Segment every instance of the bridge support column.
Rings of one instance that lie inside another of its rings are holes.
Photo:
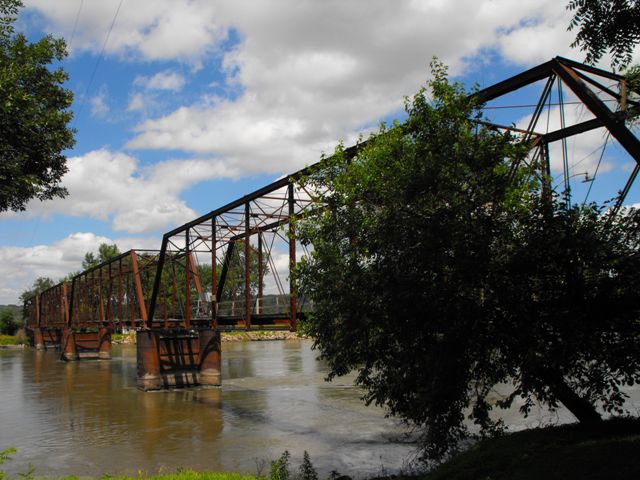
[[[79,359],[78,355],[76,343],[75,335],[74,331],[70,328],[63,328],[61,343],[62,347],[62,359],[69,361],[74,361]]]
[[[33,329],[34,335],[34,345],[37,351],[38,350],[45,350],[45,344],[44,339],[41,328],[37,327]]]
[[[216,386],[221,386],[221,342],[220,333],[213,329],[204,329],[199,331],[199,382],[201,385]]]
[[[137,387],[146,391],[151,390],[155,390],[163,388],[163,379],[161,374],[160,359],[159,342],[158,333],[148,330],[142,330],[137,332],[136,338],[137,340]]]
[[[98,336],[98,345],[99,343],[98,352],[98,358],[107,360],[111,358],[111,329],[103,327],[99,329]]]

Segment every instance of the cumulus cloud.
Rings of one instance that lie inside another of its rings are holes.
[[[142,93],[136,92],[138,93],[133,94],[130,99],[127,107],[127,111],[135,111],[144,110],[146,105],[145,97]]]
[[[113,230],[134,233],[148,232],[184,223],[197,215],[179,196],[184,189],[193,184],[207,179],[235,176],[233,171],[217,160],[170,160],[142,169],[135,157],[102,149],[68,159],[69,172],[63,177],[62,184],[69,190],[69,197],[45,202],[31,202],[27,209],[28,215],[47,215],[58,213],[81,217],[87,217],[110,222]],[[7,213],[4,218],[15,215]]]
[[[227,30],[215,21],[215,8],[212,3],[204,0],[187,1],[161,0],[130,0],[122,3],[105,49],[106,53],[119,55],[133,59],[138,58],[156,60],[180,59],[192,63],[197,63],[202,56],[216,48],[217,44],[226,38]],[[84,2],[80,5],[77,0],[26,0],[26,6],[44,14],[47,22],[47,30],[70,39],[76,20],[78,18],[71,50],[100,52],[121,0],[103,0],[99,2]]]
[[[186,82],[184,77],[178,73],[173,71],[163,71],[157,73],[154,75],[149,77],[143,76],[138,76],[134,81],[134,85],[138,85],[148,89],[159,90],[180,91]]]
[[[95,117],[104,117],[108,113],[110,109],[108,103],[108,96],[107,92],[106,87],[102,87],[97,95],[94,96],[90,99],[91,115]]]
[[[86,252],[95,252],[101,243],[116,244],[121,251],[126,251],[137,248],[142,249],[157,249],[160,243],[160,238],[144,237],[109,238],[85,232],[77,232],[49,245],[37,245],[29,247],[0,246],[0,260],[3,266],[4,279],[0,291],[0,304],[17,303],[20,294],[30,286],[36,277],[49,277],[56,281],[69,273],[80,270],[82,261]]]
[[[550,57],[559,53],[520,47],[542,35],[544,30],[565,31],[568,18],[563,7],[556,2],[523,0],[515,14],[507,0],[480,2],[401,1],[393,3],[367,2],[365,9],[359,2],[299,3],[257,4],[247,10],[232,2],[218,2],[215,19],[223,25],[232,25],[241,35],[241,42],[223,56],[228,84],[241,86],[243,94],[234,100],[200,101],[138,124],[128,147],[136,149],[172,150],[176,148],[199,154],[216,154],[247,173],[292,171],[318,160],[321,151],[331,151],[338,140],[349,142],[360,132],[375,127],[375,122],[401,109],[403,96],[414,93],[426,78],[428,61],[435,54],[450,66],[452,73],[463,73],[466,60],[484,48],[496,48],[512,62],[533,64],[543,55]]]
[[[247,3],[228,0],[216,2],[156,0],[151,10],[140,0],[124,3],[107,46],[107,53],[148,60],[169,59],[196,64],[214,52],[222,57],[226,86],[242,93],[230,100],[213,97],[205,91],[200,99],[138,124],[128,145],[131,149],[180,150],[200,155],[215,156],[249,174],[260,172],[289,172],[316,161],[322,151],[331,151],[338,140],[350,141],[402,107],[402,96],[414,93],[424,81],[431,56],[438,55],[456,75],[468,68],[466,60],[486,49],[499,51],[507,60],[527,65],[560,53],[566,54],[568,15],[563,4],[550,0],[522,0],[514,10],[510,0],[463,0],[456,2],[433,0],[302,2],[295,0]],[[119,0],[107,0],[84,5],[76,37],[77,48],[98,50]],[[72,28],[77,12],[77,2],[70,0],[49,1],[32,0],[27,4],[43,13],[54,28],[66,33]],[[137,84],[149,89],[179,90],[186,80],[170,69],[149,77],[139,77]],[[133,111],[142,109],[142,97],[132,96],[128,109]],[[562,52],[548,50],[556,42],[562,43]],[[238,39],[229,51],[228,38]]]

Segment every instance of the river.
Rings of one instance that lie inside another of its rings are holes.
[[[407,442],[402,426],[385,416],[381,409],[362,405],[360,390],[352,385],[353,377],[340,378],[330,383],[325,382],[326,367],[319,361],[308,340],[223,343],[222,370],[223,384],[221,388],[199,388],[147,393],[137,390],[135,385],[136,365],[135,346],[114,346],[111,361],[62,362],[55,351],[37,352],[32,349],[20,351],[0,350],[0,450],[14,446],[19,451],[1,469],[11,473],[25,472],[31,463],[37,475],[59,476],[64,475],[99,476],[105,474],[136,474],[140,471],[153,473],[187,467],[199,470],[234,471],[250,474],[268,473],[268,461],[277,458],[286,450],[291,452],[293,465],[301,461],[304,449],[308,451],[315,466],[325,475],[332,469],[358,477],[398,470],[413,453],[415,446]]]
[[[268,463],[287,450],[292,454],[292,465],[299,464],[306,449],[323,479],[332,470],[358,478],[396,472],[405,466],[416,452],[404,428],[375,407],[366,407],[360,399],[361,390],[353,385],[353,377],[344,377],[327,384],[324,380],[327,370],[308,340],[223,343],[222,360],[223,387],[219,388],[199,388],[147,393],[135,389],[136,357],[135,346],[114,346],[110,361],[61,362],[55,351],[0,350],[0,450],[15,446],[18,451],[1,469],[14,474],[27,471],[31,464],[37,475],[57,476],[70,475],[91,476],[167,472],[184,466],[198,470],[233,471],[254,475],[268,473]],[[536,408],[528,419],[522,419],[517,404],[500,415],[511,430],[572,421],[573,417],[564,409],[552,413],[543,408]],[[640,410],[640,386],[627,389],[631,397],[627,409],[636,416]]]

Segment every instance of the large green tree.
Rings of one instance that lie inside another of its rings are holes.
[[[425,456],[431,459],[443,457],[470,433],[467,417],[488,434],[500,427],[495,407],[508,407],[518,398],[525,415],[536,401],[555,409],[562,402],[583,422],[597,422],[600,418],[595,406],[618,412],[625,400],[619,386],[639,381],[639,260],[640,220],[636,212],[627,212],[609,223],[598,206],[568,208],[542,192],[535,168],[520,161],[528,147],[510,136],[485,129],[477,121],[480,112],[461,85],[448,83],[444,66],[435,63],[433,81],[406,104],[408,119],[402,127],[383,128],[350,160],[341,148],[303,181],[308,190],[318,192],[317,207],[298,220],[299,240],[314,247],[298,266],[299,292],[314,303],[316,310],[309,315],[309,330],[328,365],[330,378],[357,370],[357,383],[364,387],[366,401],[383,405],[392,414],[420,427]],[[496,385],[507,393],[498,403],[490,399]]]
[[[67,53],[64,40],[46,36],[34,43],[29,42],[23,34],[14,32],[14,22],[22,3],[18,0],[0,0],[0,211],[13,210],[24,210],[27,202],[34,198],[43,200],[66,196],[67,190],[59,184],[67,170],[66,159],[62,152],[74,145],[73,131],[68,127],[72,114],[69,108],[72,101],[72,92],[62,87],[68,76],[61,67],[55,68],[54,64],[64,59]]]
[[[640,0],[571,0],[567,7],[574,15],[569,26],[569,30],[577,29],[578,31],[575,39],[571,46],[577,47],[586,52],[586,62],[595,64],[605,53],[610,52],[612,59],[612,66],[623,68],[631,63],[633,50],[640,41]]]

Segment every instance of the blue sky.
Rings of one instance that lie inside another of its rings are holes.
[[[340,139],[350,145],[360,133],[371,131],[379,121],[402,117],[402,96],[414,94],[427,78],[429,60],[435,55],[450,66],[451,73],[468,84],[489,85],[559,54],[581,60],[582,54],[569,48],[573,35],[565,30],[570,18],[561,1],[538,0],[503,0],[327,1],[295,0],[225,1],[211,0],[26,0],[17,27],[35,40],[47,32],[66,39],[71,53],[62,65],[71,76],[67,85],[75,94],[73,127],[77,129],[76,146],[68,153],[70,170],[63,181],[71,195],[63,200],[30,203],[26,212],[0,214],[0,252],[4,273],[0,289],[0,303],[15,303],[22,290],[41,274],[56,279],[79,268],[84,252],[95,251],[101,242],[117,243],[120,248],[159,248],[161,234],[281,176],[319,160],[321,152],[330,152]],[[581,162],[574,172],[595,168],[603,140],[603,132],[595,132],[575,155]],[[615,145],[611,146],[604,164],[617,189],[630,162],[623,159],[614,167]],[[509,112],[509,123],[522,122],[531,111]],[[512,102],[535,102],[537,98],[513,98]]]

